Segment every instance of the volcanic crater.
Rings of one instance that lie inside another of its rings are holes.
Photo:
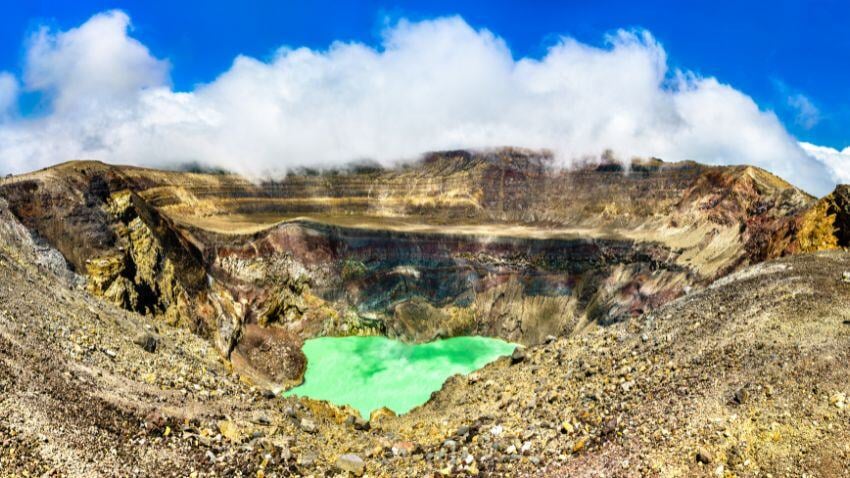
[[[332,170],[297,170],[275,180],[251,180],[233,174],[163,171],[85,161],[68,162],[44,170],[0,180],[7,224],[6,274],[30,275],[15,257],[41,257],[68,297],[92,297],[125,311],[165,337],[185,330],[214,349],[224,367],[210,374],[231,375],[255,390],[277,392],[299,384],[308,364],[301,348],[307,339],[334,336],[382,336],[420,344],[442,338],[476,335],[499,338],[529,347],[513,361],[519,367],[557,366],[589,377],[612,372],[592,358],[577,358],[574,348],[589,339],[602,348],[614,347],[608,334],[624,334],[670,310],[679,310],[706,290],[768,260],[848,246],[848,198],[845,186],[820,201],[768,172],[750,166],[706,166],[691,162],[669,163],[656,159],[604,160],[562,167],[548,152],[507,148],[485,151],[450,151],[427,154],[420,160],[391,167],[363,164]],[[296,419],[298,432],[317,433],[303,409],[332,421],[351,412],[356,428],[374,438],[382,423],[395,434],[457,396],[460,379],[451,379],[428,405],[403,418],[384,411],[360,418],[350,409],[293,398],[279,401],[298,404],[285,413]],[[574,401],[575,420],[554,427],[570,439],[572,454],[607,442],[628,410],[606,411],[613,423],[579,415],[587,397]],[[320,467],[338,469],[332,450],[299,461],[282,458],[288,474]],[[179,414],[157,409],[163,426],[151,425],[159,434],[179,426],[201,438],[196,417],[184,416],[184,426],[170,421]],[[241,444],[240,424],[222,418],[219,435]],[[529,469],[546,470],[514,447],[512,454]],[[229,472],[258,469],[245,457],[234,460]],[[164,389],[180,390],[180,384],[156,376],[148,382]],[[417,447],[436,447],[425,462],[433,462],[440,448],[416,433]],[[481,374],[501,377],[510,360],[486,368]],[[552,390],[541,383],[533,394],[553,405]],[[552,462],[549,470],[582,467],[579,460]],[[452,423],[464,421],[461,402],[447,416]],[[490,412],[473,419],[476,428],[497,419]],[[271,444],[275,453],[292,453],[292,445]],[[625,386],[637,369],[628,369],[616,386]],[[479,465],[493,474],[503,470],[495,462]],[[450,465],[449,472],[470,471],[470,464]],[[337,436],[320,419],[319,433]],[[381,457],[385,453],[355,448],[363,455]],[[588,389],[589,401],[607,402]],[[535,441],[520,434],[520,448]],[[470,387],[479,387],[477,373],[469,379]],[[661,356],[646,355],[654,367]],[[417,427],[436,427],[428,418]],[[843,263],[843,255],[822,260]],[[605,468],[601,460],[585,466]],[[468,425],[462,439],[472,440]],[[442,458],[459,456],[454,448]]]

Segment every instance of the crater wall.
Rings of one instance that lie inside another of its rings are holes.
[[[298,378],[303,369],[300,342],[319,335],[380,334],[415,341],[465,334],[490,335],[528,344],[637,316],[743,266],[808,247],[815,235],[824,244],[841,231],[830,218],[841,212],[838,200],[820,208],[813,198],[767,172],[751,167],[717,167],[652,160],[591,163],[563,170],[547,153],[507,148],[485,152],[454,151],[429,154],[419,161],[388,169],[365,164],[335,171],[295,171],[275,181],[257,182],[233,175],[172,172],[75,161],[0,182],[0,193],[17,219],[62,254],[74,270],[86,277],[88,291],[126,308],[187,327],[208,338],[257,382],[281,383]],[[269,370],[269,363],[281,363],[282,370]]]

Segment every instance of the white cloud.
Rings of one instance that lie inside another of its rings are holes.
[[[119,11],[97,15],[77,29],[57,33],[43,30],[30,42],[24,76],[26,89],[49,92],[53,99],[53,112],[42,118],[8,121],[0,127],[0,170],[24,171],[71,158],[93,158],[113,162],[158,166],[175,162],[196,161],[256,176],[280,173],[293,166],[328,166],[366,157],[385,162],[416,156],[429,150],[509,145],[553,149],[564,162],[612,148],[619,156],[657,156],[669,160],[691,159],[712,164],[748,163],[766,168],[819,195],[830,190],[833,181],[826,167],[806,154],[771,112],[762,111],[748,96],[712,78],[701,78],[687,72],[668,72],[665,49],[647,32],[616,32],[601,49],[564,37],[540,59],[514,58],[504,41],[487,30],[475,30],[457,16],[420,22],[401,21],[385,31],[381,48],[376,49],[357,43],[334,43],[325,51],[283,47],[268,63],[242,55],[217,79],[190,92],[174,92],[168,83],[168,63],[153,57],[144,46],[127,35],[128,17]]]
[[[799,125],[806,129],[811,129],[819,123],[821,118],[821,114],[819,110],[807,96],[798,93],[791,95],[787,98],[787,102],[790,107],[794,109],[795,113],[795,122]]]
[[[137,93],[145,88],[167,84],[169,66],[167,62],[155,59],[144,45],[126,34],[131,21],[126,14],[120,11],[108,11],[94,16],[80,27],[63,32],[54,33],[44,27],[31,37],[28,46],[24,79],[26,89],[46,92],[53,97],[53,106],[59,112],[70,109],[97,107],[115,102],[132,101]]]
[[[833,148],[815,145],[801,141],[800,145],[807,153],[821,162],[830,170],[834,182],[846,184],[850,183],[850,146],[840,151]]]

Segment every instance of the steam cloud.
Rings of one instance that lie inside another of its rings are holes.
[[[514,58],[504,41],[487,30],[475,30],[457,16],[418,22],[401,21],[386,30],[379,49],[356,43],[333,43],[326,51],[283,47],[267,62],[240,55],[220,77],[189,92],[174,91],[169,82],[169,62],[155,58],[145,46],[127,34],[131,22],[124,12],[110,11],[96,15],[77,28],[60,32],[42,29],[29,39],[22,79],[0,72],[0,172],[23,172],[76,157],[149,166],[194,162],[256,176],[279,174],[295,166],[328,167],[367,157],[384,163],[439,149],[515,146],[552,149],[562,161],[597,155],[611,147],[619,157],[654,156],[669,160],[691,159],[710,164],[751,164],[763,167],[816,194],[826,193],[836,181],[850,178],[846,151],[827,154],[814,146],[798,144],[772,112],[762,111],[750,97],[712,78],[700,77],[688,71],[668,71],[665,49],[646,31],[620,31],[609,36],[605,47],[597,48],[563,37],[540,59]],[[38,117],[16,114],[17,99],[21,90],[40,93],[46,101],[46,113]]]

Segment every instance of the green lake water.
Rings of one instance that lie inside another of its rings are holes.
[[[381,337],[322,337],[306,341],[303,348],[308,360],[303,384],[284,393],[284,396],[298,395],[354,407],[367,419],[372,411],[384,406],[400,414],[426,402],[434,391],[439,390],[447,378],[455,374],[467,374],[480,368],[499,357],[511,354],[517,345],[497,339],[482,337],[458,337],[421,344],[409,344]]]

